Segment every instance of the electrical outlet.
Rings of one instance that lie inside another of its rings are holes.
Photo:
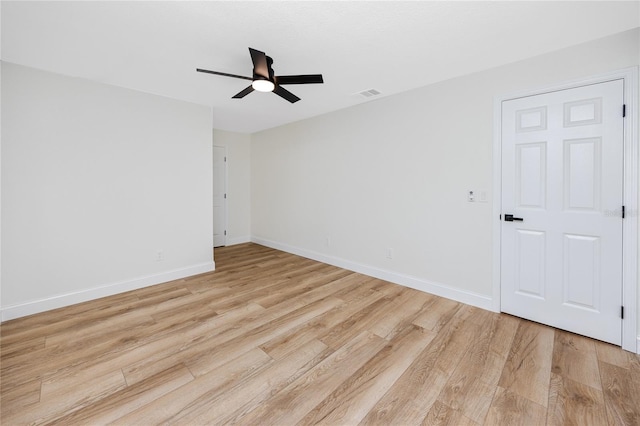
[[[163,250],[157,250],[156,253],[156,261],[159,262],[164,261],[164,254]]]
[[[475,202],[476,194],[475,196],[475,191],[471,190],[470,190],[468,191],[467,192],[467,198],[468,202]]]
[[[386,258],[389,259],[393,259],[394,252],[393,248],[387,248],[386,251]]]

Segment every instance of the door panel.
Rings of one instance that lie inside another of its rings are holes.
[[[622,298],[622,217],[611,213],[621,209],[623,192],[623,123],[621,112],[623,101],[623,81],[617,80],[603,83],[506,101],[502,105],[502,215],[511,214],[523,221],[501,222],[501,308],[505,312],[620,345],[622,325],[620,314]]]
[[[601,160],[600,151],[600,138],[585,139],[565,140],[564,159],[564,205],[567,210],[583,210],[600,211],[600,182],[601,184],[600,171]]]
[[[565,304],[588,309],[598,312],[600,299],[599,291],[601,287],[600,278],[600,265],[602,260],[600,254],[600,237],[564,234],[564,240],[563,257],[564,261],[563,270],[564,274],[563,281],[564,296],[563,300]]]
[[[545,208],[546,192],[546,142],[523,144],[516,146],[516,179],[517,183],[516,190],[517,205],[520,207],[541,208]]]
[[[546,259],[545,252],[546,248],[544,232],[527,230],[516,230],[516,241],[515,245],[516,253],[515,259],[516,263],[516,273],[515,275],[517,292],[524,297],[534,297],[540,299],[544,299],[545,295],[545,267]]]

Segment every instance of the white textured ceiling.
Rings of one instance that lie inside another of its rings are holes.
[[[1,2],[1,60],[45,70],[211,106],[213,110],[214,127],[231,131],[253,132],[336,110],[367,101],[354,93],[374,88],[386,96],[454,77],[486,69],[631,29],[640,26],[639,1],[613,2],[481,2],[392,1],[388,2],[341,1],[330,2],[287,1],[242,2]],[[273,58],[276,75],[322,73],[326,84],[286,86],[303,100],[292,105],[274,94],[255,92],[240,100],[230,97],[248,85],[247,81],[194,72],[197,67],[250,76],[252,69],[248,46],[263,51]]]

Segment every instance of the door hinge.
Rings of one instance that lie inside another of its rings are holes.
[[[227,198],[227,194],[225,192],[224,197],[225,200]]]
[[[621,306],[621,319],[624,319],[624,306]]]
[[[622,209],[622,217],[624,220],[625,216],[625,207],[623,204]]]
[[[622,110],[622,114],[623,118],[626,117],[626,104],[623,104]]]
[[[227,161],[227,157],[225,155],[224,160],[225,163]]]
[[[225,229],[224,233],[225,237],[227,235],[227,231]]]

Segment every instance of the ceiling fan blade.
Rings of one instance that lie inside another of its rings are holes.
[[[254,89],[251,85],[246,88],[232,97],[237,99],[245,97],[245,96],[254,91]]]
[[[300,100],[297,96],[280,86],[276,86],[273,92],[292,103],[294,103]]]
[[[230,77],[244,79],[249,80],[253,80],[253,78],[232,74],[220,72],[197,68],[196,71],[199,72],[212,74]]]
[[[269,68],[266,54],[263,52],[250,48],[249,48],[254,68],[254,73],[266,79],[270,78],[269,72]]]
[[[277,76],[275,77],[276,83],[281,85],[286,84],[310,84],[323,83],[323,78],[321,74],[313,74],[311,75],[299,75]]]

